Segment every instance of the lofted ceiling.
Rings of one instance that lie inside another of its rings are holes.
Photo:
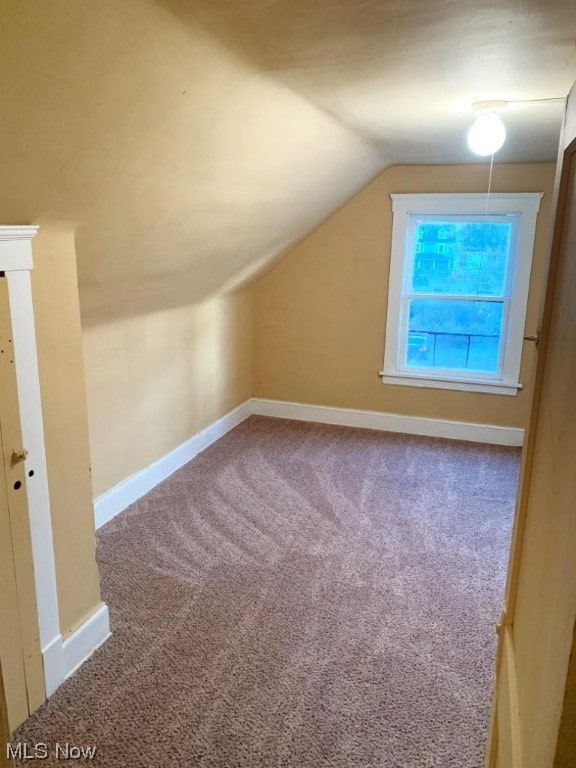
[[[75,229],[84,323],[103,323],[118,317],[196,302],[240,284],[314,228],[385,167],[393,164],[478,162],[465,147],[465,134],[472,120],[471,101],[486,99],[525,100],[565,96],[576,76],[576,3],[556,0],[434,0],[234,0],[4,0],[0,6],[0,164],[0,224],[32,223]],[[510,104],[503,115],[510,135],[496,162],[544,161],[556,158],[562,103]]]

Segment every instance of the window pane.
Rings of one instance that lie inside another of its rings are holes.
[[[448,221],[420,221],[415,226],[414,256],[411,293],[433,293],[504,296],[509,249],[513,222],[474,221],[462,222]]]
[[[486,373],[497,373],[503,313],[503,302],[432,299],[412,299],[409,303],[409,325],[406,349],[406,366],[414,368],[452,369],[471,370]]]

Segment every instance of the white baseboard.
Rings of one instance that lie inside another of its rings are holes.
[[[64,681],[68,677],[75,672],[110,635],[109,613],[107,605],[101,604],[97,610],[77,629],[70,636],[63,640],[61,635],[57,635],[49,644],[42,649],[46,697],[50,697]]]
[[[522,446],[524,437],[524,429],[493,425],[416,417],[374,411],[350,409],[255,398],[243,403],[166,455],[95,499],[94,505],[95,525],[97,529],[109,521],[247,418],[252,414],[296,420],[338,425],[425,436],[438,437],[507,446]]]
[[[102,604],[85,622],[68,637],[62,643],[65,674],[66,678],[73,674],[111,634],[110,627],[108,605]]]
[[[524,430],[520,428],[504,427],[492,425],[408,416],[375,411],[361,410],[303,404],[291,402],[252,398],[252,412],[258,415],[297,420],[386,431],[424,436],[437,437],[508,446],[523,446]]]
[[[95,524],[96,530],[113,518],[191,460],[205,449],[247,418],[252,412],[251,400],[248,400],[222,417],[163,457],[130,477],[110,490],[95,499],[94,506]]]
[[[45,692],[47,697],[51,696],[63,682],[66,676],[64,662],[62,636],[59,634],[52,639],[48,645],[42,648],[42,654],[44,674]]]

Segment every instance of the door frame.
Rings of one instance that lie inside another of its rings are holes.
[[[505,724],[510,732],[505,764],[520,768],[524,764],[520,728],[518,695],[514,653],[514,625],[522,564],[523,546],[527,530],[529,506],[529,492],[536,444],[538,439],[539,407],[542,398],[555,290],[560,266],[570,188],[574,179],[576,162],[576,137],[569,141],[568,136],[573,136],[576,128],[574,121],[576,94],[574,87],[567,97],[560,139],[551,212],[550,231],[548,250],[548,269],[540,313],[539,352],[534,378],[534,394],[523,450],[521,470],[508,567],[505,595],[500,623],[497,628],[499,638],[495,667],[496,673],[492,700],[491,715],[485,763],[486,768],[495,768],[499,755],[499,728],[500,710],[505,707]],[[509,702],[498,702],[498,683],[504,677],[507,681]]]
[[[566,213],[566,205],[569,194],[569,185],[573,177],[573,164],[576,160],[576,138],[560,154],[558,160],[558,178],[556,198],[553,202],[552,238],[550,248],[550,257],[540,330],[538,363],[536,369],[533,398],[529,425],[527,430],[524,451],[525,456],[519,486],[517,511],[512,541],[502,625],[512,624],[516,606],[522,554],[522,546],[527,522],[528,490],[531,475],[535,443],[537,439],[537,431],[539,415],[538,406],[541,399],[544,374],[546,367],[546,354],[548,346],[550,320],[553,308],[553,295],[557,280]]]
[[[38,231],[39,226],[0,226],[0,271],[4,272],[7,282],[13,340],[15,369],[23,447],[29,452],[24,462],[34,470],[32,478],[25,472],[35,589],[37,607],[40,645],[43,663],[45,692],[48,698],[66,678],[60,627],[55,562],[44,438],[41,398],[38,369],[32,292],[30,274],[33,267],[32,242]]]

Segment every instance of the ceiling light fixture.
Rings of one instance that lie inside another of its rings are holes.
[[[498,113],[509,102],[501,100],[475,102],[472,106],[477,116],[475,121],[469,130],[467,140],[469,148],[476,154],[480,156],[491,156],[503,146],[506,136],[506,129]]]
[[[476,115],[476,120],[469,130],[467,139],[469,148],[476,154],[483,156],[491,156],[502,147],[506,138],[506,129],[499,115],[500,111],[510,104],[529,104],[557,102],[565,103],[565,97],[546,97],[547,98],[478,101],[472,104],[472,108]]]

